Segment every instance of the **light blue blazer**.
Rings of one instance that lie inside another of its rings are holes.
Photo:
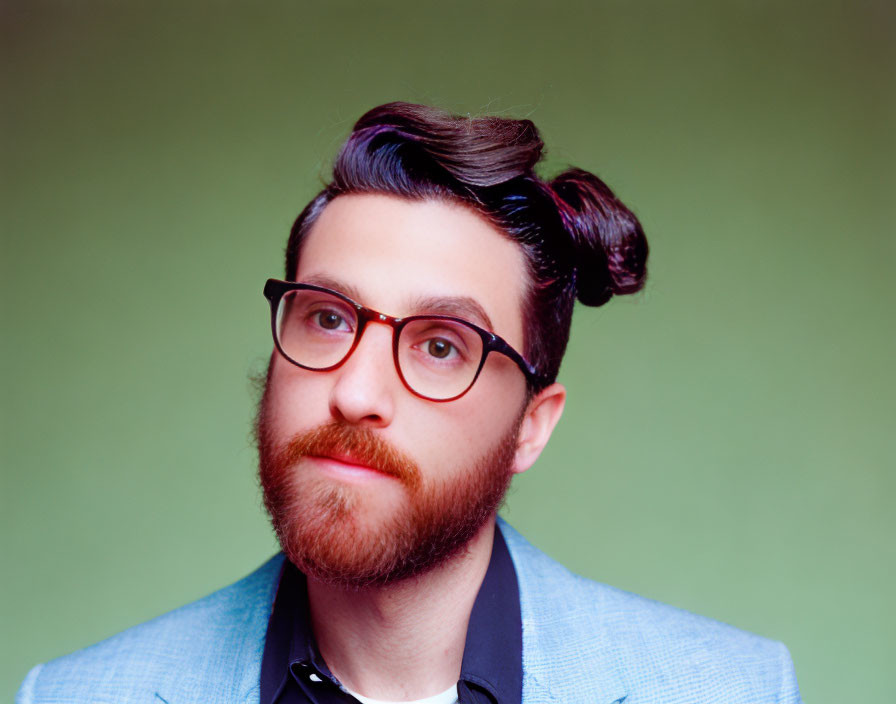
[[[624,704],[791,703],[800,701],[791,659],[785,646],[706,618],[579,577],[534,548],[503,521],[498,520],[519,579],[523,636],[523,701],[527,704]],[[100,643],[31,669],[17,695],[17,704],[80,702],[167,704],[258,703],[259,680],[266,628],[284,555],[280,553],[245,578],[198,601],[123,632]]]

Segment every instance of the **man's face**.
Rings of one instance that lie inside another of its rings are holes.
[[[525,378],[515,364],[501,354],[491,354],[474,386],[458,400],[441,403],[418,398],[403,386],[393,363],[391,326],[370,322],[355,350],[340,368],[326,372],[303,370],[273,352],[257,421],[261,480],[267,506],[285,552],[305,573],[329,582],[353,586],[384,583],[423,572],[456,552],[494,515],[516,466],[516,439],[526,400]],[[527,274],[521,250],[483,218],[461,206],[440,201],[412,201],[376,194],[339,196],[326,207],[304,241],[295,280],[335,289],[368,307],[396,317],[419,314],[454,314],[493,331],[519,350],[524,346],[521,310]]]

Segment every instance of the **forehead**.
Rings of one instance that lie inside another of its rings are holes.
[[[381,194],[352,194],[338,197],[328,204],[311,228],[301,248],[295,280],[323,279],[344,283],[367,306],[397,317],[434,311],[419,310],[420,301],[436,302],[440,299],[467,298],[481,306],[494,326],[492,330],[520,349],[522,345],[522,305],[527,284],[526,264],[521,248],[482,216],[461,205],[439,200],[414,201]]]

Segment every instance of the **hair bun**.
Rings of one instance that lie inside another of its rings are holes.
[[[614,295],[634,293],[642,288],[646,277],[647,241],[637,217],[620,201],[606,184],[593,174],[578,168],[571,168],[557,176],[550,184],[565,228],[573,240],[575,251],[574,258],[578,301],[589,306],[599,306],[605,303]]]

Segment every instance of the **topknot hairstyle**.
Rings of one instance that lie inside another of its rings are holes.
[[[536,393],[556,379],[568,340],[574,302],[600,307],[615,295],[633,293],[644,287],[648,244],[638,219],[595,174],[573,167],[546,182],[533,172],[543,153],[543,143],[534,124],[528,120],[454,115],[432,107],[395,102],[374,108],[360,117],[336,158],[331,182],[307,205],[293,224],[286,250],[286,279],[294,278],[303,240],[327,204],[340,195],[355,193],[381,193],[414,200],[443,199],[467,205],[521,246],[531,275],[523,310],[524,354],[543,377],[529,393]]]

